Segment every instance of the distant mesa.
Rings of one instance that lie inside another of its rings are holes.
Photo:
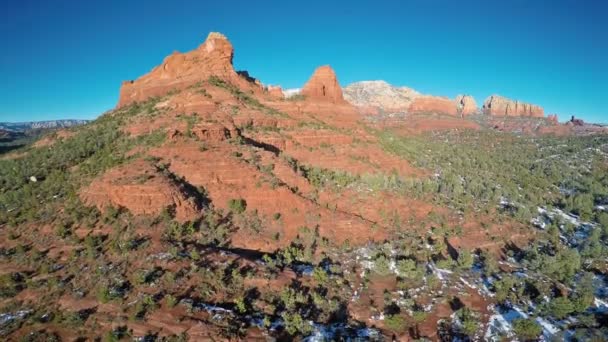
[[[376,115],[381,114],[406,113],[414,98],[421,95],[413,89],[406,87],[395,87],[384,81],[380,80],[374,81],[362,81],[353,83],[343,88],[343,92],[345,100],[361,109],[364,113]]]
[[[362,81],[351,84],[344,88],[344,95],[346,100],[361,109],[359,110],[366,114],[393,114],[416,113],[432,113],[445,114],[453,116],[468,115],[478,112],[475,100],[471,96],[465,95],[459,95],[455,101],[449,98],[422,94],[412,88],[404,87],[396,87],[384,81]]]
[[[301,94],[308,98],[319,99],[329,101],[336,103],[343,103],[345,102],[342,91],[334,71],[328,64],[317,68],[309,80],[302,89]]]
[[[410,104],[409,112],[414,113],[440,113],[454,116],[458,116],[458,109],[456,101],[452,100],[448,98],[435,96],[422,96],[415,98],[411,105]]]
[[[512,100],[498,95],[490,95],[484,102],[482,109],[484,114],[495,116],[517,116],[540,117],[544,117],[544,110],[541,106],[521,102],[516,100]]]
[[[365,114],[432,113],[463,117],[476,114],[482,113],[493,116],[513,116],[544,117],[544,109],[539,106],[505,98],[498,95],[492,95],[485,100],[481,112],[474,98],[470,95],[459,95],[454,99],[430,95],[424,95],[408,87],[395,87],[383,81],[363,81],[350,84],[344,88],[344,96],[347,101],[356,106]]]

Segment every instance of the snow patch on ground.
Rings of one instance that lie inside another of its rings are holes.
[[[484,337],[484,341],[503,341],[502,336],[506,336],[509,338],[514,338],[513,323],[516,319],[525,319],[529,317],[523,310],[515,306],[509,309],[502,309],[498,307],[492,306],[491,310],[495,312],[490,318],[488,324]],[[551,340],[553,336],[560,332],[560,329],[547,320],[541,317],[538,317],[534,319],[541,327],[544,340]]]
[[[381,340],[381,336],[378,330],[371,328],[355,328],[343,323],[338,323],[329,325],[313,324],[314,331],[311,335],[303,339],[303,341],[311,342],[332,341],[338,338],[346,338],[346,340],[351,340],[351,338],[356,341]]]

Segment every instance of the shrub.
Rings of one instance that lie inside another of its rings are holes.
[[[385,322],[386,327],[395,332],[402,332],[406,330],[407,326],[406,322],[403,316],[399,314],[395,314],[393,315],[389,315],[385,317],[384,324]]]
[[[24,288],[23,283],[23,276],[19,273],[13,273],[11,274],[7,274],[0,276],[0,298],[9,298],[14,296],[18,293]]]
[[[474,260],[473,256],[470,251],[466,250],[462,250],[461,252],[460,250],[457,260],[457,264],[460,269],[469,269],[472,267]]]
[[[285,329],[290,335],[298,335],[296,334],[307,335],[312,332],[312,326],[305,321],[298,313],[292,313],[286,312],[281,315],[284,321]]]
[[[386,275],[390,274],[390,263],[388,259],[383,255],[380,255],[375,259],[374,264],[374,271],[378,274],[382,276],[386,276]]]
[[[397,262],[397,268],[399,275],[406,278],[419,280],[423,277],[423,272],[418,268],[414,260],[406,259],[402,259]]]
[[[546,312],[557,319],[562,319],[566,317],[570,314],[575,310],[574,306],[570,300],[566,297],[559,297],[554,299],[547,305]]]
[[[458,329],[461,333],[467,336],[474,336],[477,331],[479,327],[479,323],[478,319],[477,314],[468,308],[464,307],[456,312],[456,317],[460,320],[460,325]]]
[[[246,209],[247,205],[245,200],[241,198],[239,199],[232,199],[228,201],[228,205],[231,211],[236,214],[240,214],[244,212]]]
[[[514,332],[518,338],[524,341],[530,341],[535,340],[539,337],[542,332],[541,326],[532,319],[529,318],[525,319],[520,318],[513,321],[513,328]]]

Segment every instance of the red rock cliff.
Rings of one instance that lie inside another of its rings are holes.
[[[254,83],[248,81],[236,73],[232,65],[234,51],[232,45],[225,36],[219,33],[211,32],[205,42],[196,49],[186,53],[175,52],[164,59],[163,63],[155,68],[149,73],[133,81],[127,81],[123,82],[120,92],[118,108],[136,101],[142,101],[153,96],[162,96],[173,90],[180,90],[197,82],[206,80],[213,75],[220,77],[242,87],[251,87]]]
[[[302,89],[301,94],[309,98],[325,100],[337,103],[343,103],[345,102],[342,91],[334,71],[329,65],[323,66],[317,68],[309,80]]]
[[[471,115],[476,113],[477,111],[477,105],[475,100],[472,96],[468,95],[459,95],[456,97],[456,101],[460,114],[463,116]]]
[[[421,96],[415,98],[411,104],[409,108],[409,112],[414,113],[439,113],[457,116],[458,114],[458,110],[456,102],[447,98],[442,97],[430,96]]]
[[[508,99],[498,95],[492,95],[485,100],[482,108],[484,113],[488,115],[499,116],[521,116],[544,117],[544,109],[541,107],[536,105],[525,103],[515,100]]]

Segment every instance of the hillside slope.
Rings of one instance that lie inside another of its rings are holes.
[[[400,116],[369,116],[345,100],[336,73],[328,66],[319,67],[303,87],[302,96],[288,98],[245,73],[233,70],[233,48],[225,36],[213,32],[201,46],[190,52],[172,54],[148,74],[123,84],[118,107],[87,124],[16,151],[0,161],[0,336],[9,340],[225,340],[298,339],[429,340],[559,337],[559,332],[576,333],[583,337],[605,337],[606,266],[608,226],[608,137],[604,135],[535,137],[498,131],[481,118],[422,112]],[[529,317],[523,324],[515,319]]]

